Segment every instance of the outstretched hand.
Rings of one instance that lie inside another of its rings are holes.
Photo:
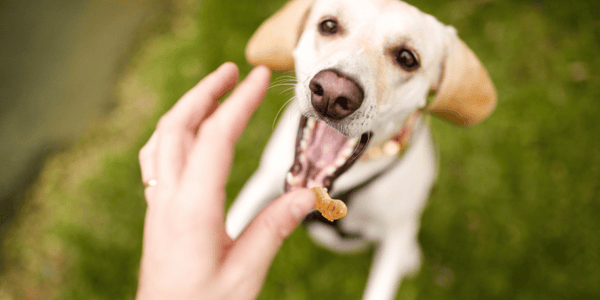
[[[256,67],[220,106],[217,100],[236,86],[238,75],[237,67],[232,63],[226,63],[205,78],[181,98],[160,120],[154,133],[139,154],[142,178],[146,185],[145,194],[148,206],[146,214],[140,276],[137,299],[254,299],[258,295],[271,262],[284,240],[315,205],[315,198],[311,191],[303,189],[286,194],[274,201],[262,211],[236,240],[232,240],[225,232],[224,216],[225,186],[232,161],[235,142],[245,127],[251,115],[265,95],[271,74],[266,67]]]

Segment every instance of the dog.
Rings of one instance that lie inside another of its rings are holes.
[[[457,35],[456,30],[408,4],[397,0],[293,0],[261,25],[248,43],[245,56],[254,65],[265,65],[276,71],[296,70],[295,100],[285,111],[265,149],[258,169],[245,185],[228,212],[226,226],[229,236],[237,237],[258,212],[270,201],[285,192],[303,187],[323,186],[335,198],[339,197],[348,204],[348,213],[345,218],[331,223],[316,214],[310,215],[305,220],[306,229],[317,244],[337,252],[352,253],[374,245],[375,253],[363,299],[374,300],[393,299],[402,278],[420,267],[421,253],[418,240],[421,213],[437,176],[437,155],[428,121],[429,116],[437,116],[462,126],[474,125],[486,118],[495,108],[497,96],[491,79],[476,56]]]

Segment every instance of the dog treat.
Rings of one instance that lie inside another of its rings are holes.
[[[317,199],[315,207],[327,220],[332,221],[345,217],[347,213],[347,207],[343,201],[334,199],[331,199],[327,192],[324,188],[318,187],[311,188]]]

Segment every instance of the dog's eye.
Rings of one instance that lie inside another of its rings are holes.
[[[319,31],[322,35],[327,36],[333,35],[339,32],[339,26],[337,20],[330,18],[324,20],[320,23],[318,27]]]
[[[401,48],[394,51],[394,56],[396,60],[397,63],[406,71],[412,71],[416,70],[419,66],[419,62],[415,55],[409,49],[403,48]]]

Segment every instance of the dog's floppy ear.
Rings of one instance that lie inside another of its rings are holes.
[[[496,92],[492,82],[485,69],[475,55],[462,40],[459,39],[452,27],[448,28],[450,40],[446,49],[446,60],[442,63],[441,78],[436,89],[437,94],[434,100],[427,108],[429,112],[460,125],[469,125],[474,124],[484,119],[494,110],[496,103]]]
[[[294,70],[294,63],[293,52],[303,28],[304,23],[313,0],[291,0],[280,10],[261,25],[251,38],[246,49],[246,57],[249,62],[254,65],[265,65],[274,71]]]

